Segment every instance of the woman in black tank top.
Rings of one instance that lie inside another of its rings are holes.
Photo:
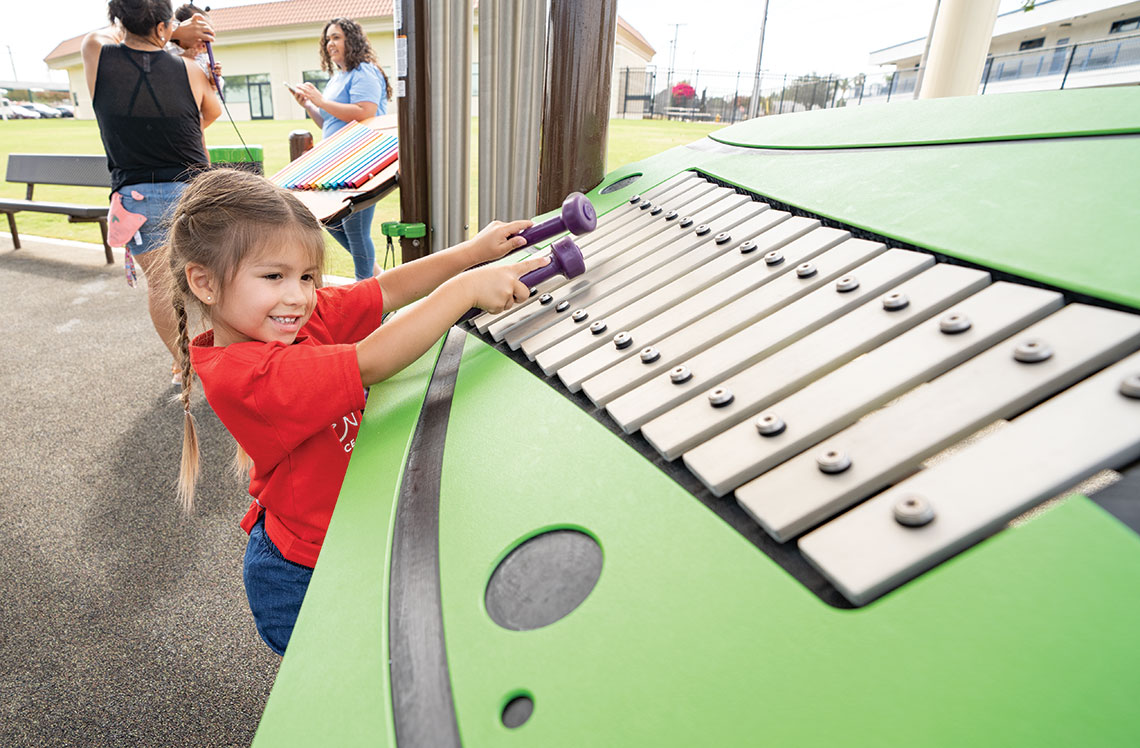
[[[159,273],[169,271],[161,265],[154,250],[164,242],[163,219],[193,175],[209,167],[201,130],[216,119],[222,108],[203,69],[162,50],[174,33],[171,0],[110,0],[109,19],[119,24],[87,35],[81,49],[88,86],[111,173],[112,190],[109,226],[113,246],[125,246],[129,281],[134,276],[133,259],[148,278],[148,306],[154,327],[176,361],[177,323]],[[212,31],[200,15],[182,29],[182,40],[212,39]]]

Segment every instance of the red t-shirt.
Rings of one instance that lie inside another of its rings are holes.
[[[384,302],[378,281],[370,279],[351,285],[318,289],[316,309],[292,345],[254,341],[214,347],[212,330],[197,337],[190,346],[191,361],[207,399],[218,417],[253,461],[249,491],[254,500],[240,525],[248,532],[264,511],[266,532],[286,559],[310,567],[315,566],[355,442],[365,398],[355,345],[380,325]]]

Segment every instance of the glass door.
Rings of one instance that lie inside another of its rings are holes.
[[[251,119],[273,119],[273,109],[271,85],[267,82],[259,82],[249,81],[249,99]]]

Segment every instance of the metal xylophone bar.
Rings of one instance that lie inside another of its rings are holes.
[[[592,244],[582,248],[587,261],[588,270],[586,276],[577,278],[570,284],[549,283],[536,289],[540,295],[530,303],[509,311],[504,317],[487,328],[496,340],[508,337],[512,348],[517,348],[520,341],[531,331],[547,322],[553,322],[561,303],[586,290],[591,284],[629,263],[627,258],[643,256],[650,246],[659,246],[672,240],[667,234],[676,232],[695,233],[699,225],[694,217],[681,211],[688,211],[698,216],[707,217],[718,215],[747,201],[726,188],[712,188],[696,187],[680,194],[678,208],[667,213],[656,213],[650,210],[624,227],[615,230],[609,241]],[[541,293],[558,291],[558,299],[547,308],[542,302]],[[519,327],[532,320],[539,320],[530,327]],[[726,205],[716,206],[719,201],[727,201]],[[634,255],[625,254],[631,250],[637,250]]]
[[[899,249],[769,207],[762,201],[683,173],[599,219],[597,232],[581,239],[587,270],[576,279],[547,281],[529,301],[508,312],[476,319],[478,331],[516,350],[572,392],[581,389],[624,432],[641,436],[665,461],[678,460],[714,498],[733,494],[746,514],[779,543],[800,543],[805,556],[852,604],[863,605],[997,529],[1010,517],[1104,467],[1122,467],[1140,454],[1140,355],[1115,363],[1140,347],[1140,315],[1082,304],[1065,305],[1060,292],[992,279],[988,271],[939,262],[928,252]],[[980,444],[1043,477],[991,504],[984,500],[982,464],[1003,484],[1015,479]],[[960,466],[951,482],[948,467],[924,468],[924,461],[947,447],[962,449],[946,463]],[[970,447],[955,446],[977,430],[1009,420],[1010,425]],[[1068,432],[1061,424],[1079,422],[1083,428]],[[1111,372],[1080,381],[1111,364]]]
[[[628,231],[628,225],[639,219],[648,219],[649,211],[643,211],[639,206],[649,204],[650,197],[678,192],[693,188],[710,191],[716,187],[692,172],[684,172],[660,185],[647,193],[645,200],[640,197],[616,210],[598,218],[598,224],[594,231],[577,241],[585,258],[589,258],[595,250],[595,246],[608,241],[619,235],[624,236]],[[507,316],[511,312],[503,312],[498,314],[485,314],[476,318],[473,323],[479,332],[485,332],[491,325]],[[537,295],[510,311],[522,309],[538,301]]]

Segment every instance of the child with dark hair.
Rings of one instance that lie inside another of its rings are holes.
[[[526,243],[517,233],[531,222],[491,223],[472,239],[349,286],[323,288],[324,241],[319,223],[294,195],[251,173],[225,169],[203,173],[187,189],[173,212],[167,247],[181,368],[184,433],[179,493],[184,508],[191,508],[198,469],[198,443],[189,405],[193,369],[212,408],[238,443],[238,464],[249,468],[251,504],[240,526],[250,534],[242,574],[258,633],[275,653],[284,653],[322,545],[356,438],[366,387],[390,377],[419,358],[472,306],[496,313],[530,297],[519,277],[550,262],[545,256],[507,265],[492,265],[461,271],[497,259]],[[191,308],[199,310],[212,329],[190,340],[187,321]],[[398,313],[381,326],[382,315],[421,299],[416,305]]]
[[[222,64],[215,62],[212,67],[207,49],[207,42],[203,40],[184,46],[173,40],[167,47],[168,51],[196,62],[206,73],[212,86],[216,80],[218,89],[224,91],[224,81],[221,76]],[[181,24],[189,21],[196,16],[208,17],[209,7],[200,9],[192,3],[185,3],[177,8],[174,12],[174,19]]]

